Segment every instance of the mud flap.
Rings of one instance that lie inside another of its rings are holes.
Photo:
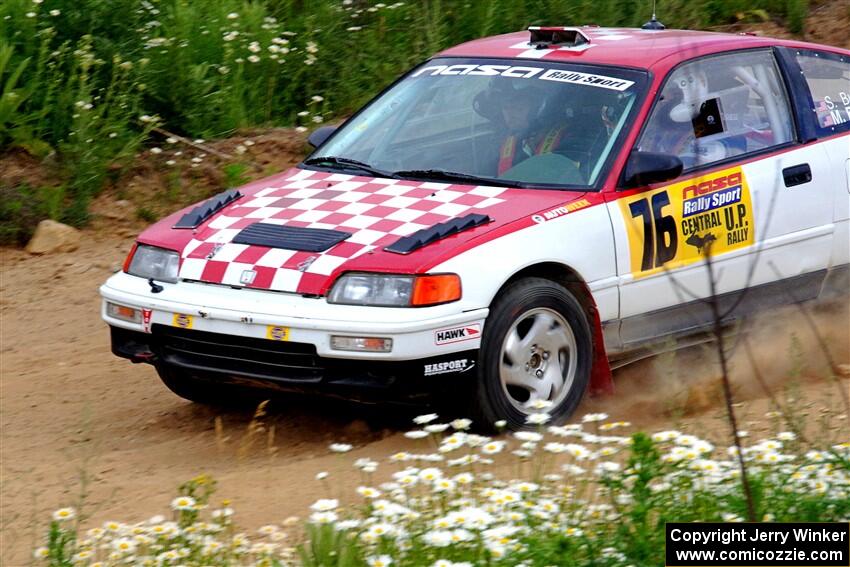
[[[593,339],[594,350],[590,380],[588,388],[589,394],[594,397],[598,396],[614,394],[614,385],[612,372],[605,349],[601,323],[598,311],[594,306],[592,310],[593,316]]]

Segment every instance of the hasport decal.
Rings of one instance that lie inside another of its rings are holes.
[[[567,214],[584,208],[590,205],[590,202],[586,199],[579,199],[579,200],[563,205],[540,214],[536,214],[531,217],[534,222],[539,224],[551,220],[558,218]]]
[[[713,256],[752,245],[755,240],[755,226],[749,189],[745,176],[739,166],[619,200],[628,235],[632,275],[637,278],[697,262],[709,253]]]
[[[561,82],[596,87],[619,91],[624,91],[630,88],[635,82],[614,77],[581,72],[532,66],[516,66],[492,64],[456,64],[454,65],[436,65],[425,67],[413,73],[411,77],[443,75],[453,76],[458,75],[483,76],[501,76],[511,78],[527,79],[536,78],[541,80]]]
[[[454,360],[429,364],[425,364],[423,371],[425,376],[429,376],[452,373],[460,373],[468,371],[474,367],[474,362],[470,363],[468,358]]]
[[[436,330],[434,334],[436,345],[442,345],[480,338],[481,330],[480,323],[476,323],[457,327]]]

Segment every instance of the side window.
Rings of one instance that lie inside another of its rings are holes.
[[[792,141],[794,131],[789,104],[773,55],[770,51],[751,51],[702,58],[680,66],[668,77],[638,145],[638,150],[671,154],[681,158],[687,170],[755,152]]]
[[[826,134],[837,132],[850,131],[850,57],[822,52],[808,51],[797,51],[796,58],[811,94],[813,105],[813,109],[820,134]]]

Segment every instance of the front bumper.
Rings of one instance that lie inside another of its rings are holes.
[[[479,348],[481,332],[489,310],[485,308],[461,311],[458,303],[422,308],[393,308],[353,306],[328,304],[323,297],[305,297],[300,295],[190,282],[162,283],[162,292],[154,294],[146,280],[120,272],[112,276],[99,290],[103,298],[102,317],[111,326],[142,332],[150,332],[154,325],[174,326],[178,323],[195,330],[245,337],[266,339],[270,337],[272,326],[288,329],[286,340],[314,345],[319,356],[331,358],[374,360],[413,360]],[[335,350],[331,346],[331,335],[391,338],[393,343],[391,352],[356,352]],[[135,323],[112,317],[106,311],[106,302],[150,311],[149,320]],[[445,341],[437,339],[437,333],[465,326],[475,332]],[[175,315],[188,316],[176,322]]]
[[[414,398],[439,394],[450,388],[456,392],[461,384],[469,384],[476,374],[476,350],[411,361],[372,361],[331,359],[318,356],[313,345],[242,337],[154,325],[151,334],[111,327],[112,352],[118,356],[134,361],[175,368],[198,379],[272,389],[308,393],[335,394],[350,398],[367,400],[376,397],[397,399]]]

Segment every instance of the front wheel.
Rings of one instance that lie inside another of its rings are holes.
[[[491,427],[499,420],[505,420],[509,429],[523,429],[529,414],[541,411],[534,406],[546,405],[553,423],[563,422],[575,411],[588,386],[592,362],[592,345],[590,328],[584,310],[574,296],[564,287],[554,282],[539,278],[527,278],[510,285],[493,304],[485,328],[479,358],[480,375],[476,387],[473,412],[482,426]]]
[[[154,365],[160,378],[165,385],[175,394],[187,400],[203,405],[226,406],[234,406],[245,402],[248,398],[246,391],[234,385],[205,379],[164,363]]]

